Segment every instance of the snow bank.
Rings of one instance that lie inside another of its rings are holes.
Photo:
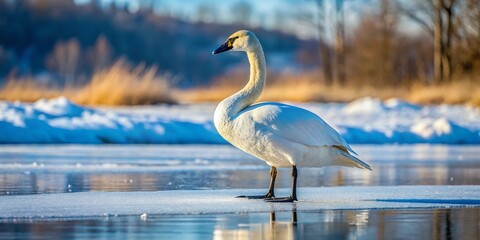
[[[300,201],[294,204],[288,203],[268,203],[262,200],[252,200],[236,198],[234,196],[249,194],[260,194],[267,190],[250,190],[246,189],[220,190],[172,191],[146,192],[92,192],[30,195],[4,196],[0,198],[0,220],[35,218],[71,218],[105,216],[155,214],[203,214],[259,212],[302,210],[333,210],[356,209],[391,209],[473,207],[480,207],[480,186],[395,186],[393,187],[335,187],[313,188],[300,188],[298,194]],[[288,189],[279,189],[276,195],[281,196],[290,194]]]
[[[352,102],[340,108],[342,113],[335,115],[335,113],[329,113],[332,117],[332,122],[336,123],[339,130],[349,142],[354,143],[431,143],[454,144],[480,144],[480,110],[464,106],[451,106],[447,105],[431,106],[422,106],[408,103],[398,99],[390,99],[383,102],[379,99],[367,98],[363,98]]]
[[[86,143],[90,144],[103,143],[225,143],[216,131],[211,120],[215,106],[211,104],[112,108],[88,108],[75,105],[65,97],[49,100],[40,100],[32,104],[16,102],[0,102],[0,143]],[[431,106],[421,106],[394,99],[383,101],[372,98],[363,98],[347,104],[298,104],[316,113],[330,123],[351,143],[433,143],[456,144],[480,144],[480,110],[464,106],[451,106],[447,105]]]
[[[113,110],[105,110],[81,107],[74,104],[64,97],[50,100],[40,100],[32,104],[0,102],[0,143],[121,143],[224,143],[223,139],[218,135],[210,121],[201,122],[178,120],[175,116],[165,117],[146,114],[117,113]]]

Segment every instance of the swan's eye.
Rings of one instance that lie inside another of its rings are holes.
[[[232,47],[235,40],[239,38],[238,35],[237,37],[233,37],[228,39],[228,47]]]

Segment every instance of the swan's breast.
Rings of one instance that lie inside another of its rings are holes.
[[[284,146],[280,146],[278,140],[274,134],[264,129],[261,124],[258,124],[254,119],[253,112],[243,112],[231,118],[221,109],[217,108],[214,118],[215,126],[222,137],[236,147],[264,161],[273,166],[291,166],[290,160],[292,156],[284,151],[288,145],[288,143],[282,144]]]

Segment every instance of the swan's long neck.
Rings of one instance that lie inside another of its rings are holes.
[[[238,113],[255,102],[258,98],[263,90],[265,84],[266,78],[266,64],[264,55],[263,50],[260,44],[254,50],[246,51],[247,55],[250,65],[250,77],[248,82],[245,87],[236,93],[222,101],[219,106],[219,108],[223,108],[223,113],[229,118],[235,117]]]

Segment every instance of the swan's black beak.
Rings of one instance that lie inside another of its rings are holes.
[[[216,54],[224,52],[232,49],[233,47],[233,45],[229,42],[231,41],[226,41],[226,42],[212,52],[212,54]]]

